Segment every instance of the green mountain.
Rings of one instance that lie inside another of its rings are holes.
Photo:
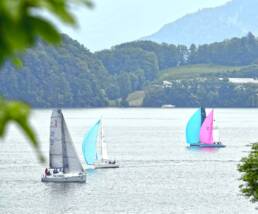
[[[108,73],[102,64],[95,55],[91,53],[81,45],[67,36],[63,36],[63,44],[58,47],[50,46],[40,41],[35,48],[31,49],[22,57],[24,64],[23,68],[17,71],[9,62],[5,65],[0,74],[0,93],[11,99],[20,99],[25,101],[35,107],[57,107],[61,106],[70,107],[98,107],[107,105],[107,100],[105,96],[105,85],[108,81]]]
[[[22,57],[24,64],[21,70],[16,70],[12,64],[8,63],[3,67],[0,73],[0,94],[10,99],[19,99],[25,101],[34,107],[93,107],[116,106],[150,106],[159,107],[166,104],[173,104],[180,107],[202,106],[227,107],[258,107],[258,84],[254,81],[233,82],[231,78],[258,78],[258,40],[250,33],[242,38],[234,38],[223,42],[197,46],[193,45],[189,48],[183,45],[158,44],[150,41],[140,41],[122,44],[108,50],[92,53],[77,42],[65,35],[63,37],[63,43],[57,47],[50,46],[39,40],[35,48],[28,50]]]

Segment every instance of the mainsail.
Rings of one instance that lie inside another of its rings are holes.
[[[213,117],[214,111],[212,110],[208,116],[206,118],[202,125],[200,132],[200,140],[202,144],[213,144]]]
[[[86,163],[90,165],[95,163],[97,159],[97,151],[96,147],[97,143],[99,130],[101,125],[101,121],[99,120],[95,125],[90,128],[90,129],[86,134],[83,141],[82,148],[83,155],[86,162]]]
[[[50,168],[58,168],[62,169],[64,173],[73,172],[79,172],[83,171],[82,165],[81,164],[76,152],[71,138],[67,127],[62,113],[61,110],[53,110],[52,117],[51,115],[50,138]]]
[[[57,111],[59,110],[53,110],[51,117],[50,132],[50,142],[49,161],[50,159],[49,166],[51,168],[58,168],[62,169],[63,167],[63,158],[62,139],[62,118],[60,112]]]
[[[199,144],[200,142],[200,136],[201,118],[201,109],[199,108],[189,120],[187,124],[186,131],[186,142],[189,144]]]

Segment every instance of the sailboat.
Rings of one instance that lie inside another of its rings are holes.
[[[86,182],[86,173],[83,168],[78,157],[71,138],[65,121],[62,113],[60,109],[57,110],[53,110],[51,118],[50,133],[50,139],[49,162],[49,168],[50,169],[46,168],[45,173],[40,180],[43,182],[79,182],[83,183]]]
[[[102,120],[100,119],[92,126],[86,134],[83,141],[82,146],[82,150],[84,158],[87,164],[88,165],[92,165],[95,169],[106,168],[118,168],[119,166],[116,162],[115,160],[109,160],[107,150],[107,145],[105,141],[104,140],[104,132],[103,127]],[[99,145],[100,149],[100,154],[98,155],[97,149]]]
[[[217,148],[222,147],[226,147],[220,141],[218,134],[218,128],[214,126],[214,110],[211,111],[207,117],[206,118],[206,113],[204,108],[199,108],[188,121],[186,129],[186,141],[190,146],[207,147]]]

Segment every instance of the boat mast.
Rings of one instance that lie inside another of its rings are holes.
[[[101,120],[101,128],[100,132],[101,130],[100,136],[101,150],[101,158],[103,161],[103,148],[104,134],[103,126],[102,119]]]

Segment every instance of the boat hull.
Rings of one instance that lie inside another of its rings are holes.
[[[192,144],[189,146],[193,147],[208,148],[222,148],[227,147],[225,145],[221,144]]]
[[[64,183],[72,183],[70,182],[85,183],[86,181],[86,175],[85,173],[79,174],[62,174],[58,173],[60,174],[47,175],[43,175],[41,179],[42,182],[47,182]]]
[[[115,168],[119,168],[119,165],[117,164],[97,164],[99,165],[95,165],[94,168],[96,169],[100,169]]]
[[[94,168],[96,169],[100,169],[115,168],[119,168],[119,166],[116,162],[112,161],[104,161],[102,162],[98,162],[94,164]]]

